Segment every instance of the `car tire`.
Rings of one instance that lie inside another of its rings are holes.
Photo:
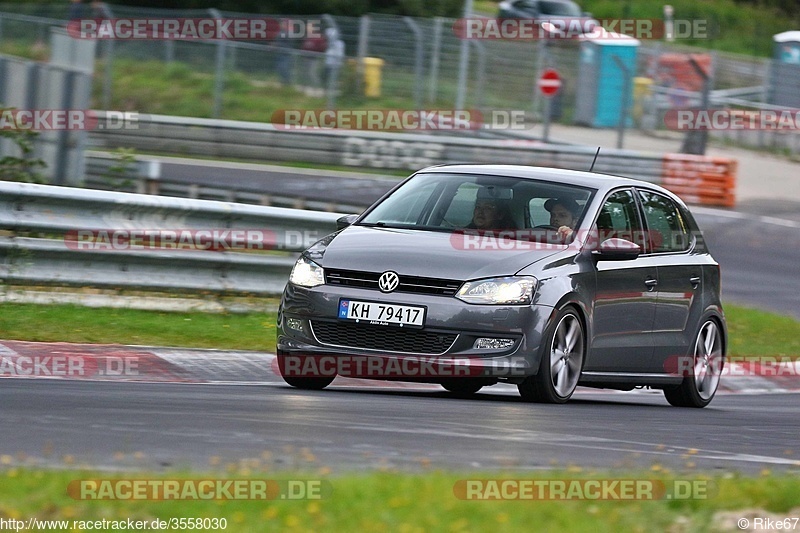
[[[319,390],[323,389],[332,383],[336,376],[314,377],[309,377],[287,376],[285,369],[285,356],[280,353],[276,356],[278,363],[278,370],[283,380],[288,384],[293,387],[304,390]]]
[[[717,322],[712,319],[707,319],[702,325],[698,331],[691,358],[692,363],[680,385],[664,390],[664,394],[668,402],[673,406],[701,408],[709,404],[715,395],[724,364],[724,349],[721,330]]]
[[[441,382],[441,386],[454,395],[460,397],[468,397],[477,393],[485,385],[480,379],[459,378],[461,379],[452,379]]]
[[[517,386],[523,400],[544,403],[564,403],[569,400],[578,384],[586,353],[586,337],[581,319],[573,308],[568,307],[561,310],[554,321],[555,326],[547,338],[538,373],[533,376],[529,376]]]

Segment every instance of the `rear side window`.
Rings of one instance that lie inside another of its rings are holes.
[[[607,198],[598,215],[596,225],[600,242],[612,238],[619,238],[629,240],[644,248],[644,242],[637,212],[636,201],[631,190],[622,190],[613,193]]]
[[[648,238],[651,251],[655,253],[672,252],[679,252],[688,250],[691,245],[691,237],[687,223],[681,215],[677,205],[669,198],[663,195],[647,191],[639,191],[640,196],[648,229]]]

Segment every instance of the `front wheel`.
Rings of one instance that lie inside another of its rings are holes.
[[[667,400],[672,406],[702,408],[709,404],[713,398],[717,389],[722,371],[724,360],[722,337],[719,327],[715,321],[708,319],[701,327],[697,336],[691,361],[691,365],[687,365],[687,372],[681,384],[675,387],[663,390]]]
[[[530,376],[518,385],[518,389],[524,400],[545,403],[563,403],[567,402],[576,389],[580,376],[585,356],[586,348],[585,335],[580,318],[573,309],[567,308],[559,312],[556,321],[556,326],[547,341],[548,349],[543,355],[538,373],[534,376]]]
[[[286,368],[286,360],[284,355],[280,353],[277,356],[279,373],[284,381],[291,386],[303,390],[319,390],[323,389],[332,383],[336,376],[308,377],[304,377],[289,375]]]

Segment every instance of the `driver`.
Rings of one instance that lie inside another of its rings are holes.
[[[565,240],[573,234],[578,217],[581,210],[577,203],[574,199],[561,197],[563,198],[551,198],[544,203],[544,207],[550,214],[550,225],[557,229],[558,234]]]

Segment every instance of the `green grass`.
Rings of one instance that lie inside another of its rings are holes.
[[[0,339],[36,341],[55,341],[81,343],[110,343],[272,351],[275,345],[275,313],[223,314],[161,312],[120,309],[99,309],[68,305],[54,305],[50,306],[0,303]],[[800,329],[800,322],[790,317],[733,305],[725,305],[729,337],[729,356],[740,357],[786,356],[795,358],[800,356],[800,340],[796,334]]]
[[[335,475],[239,474],[231,471],[226,475],[210,474],[115,474],[87,471],[44,471],[12,468],[0,473],[0,517],[17,519],[70,520],[127,519],[144,520],[197,517],[227,519],[227,531],[432,531],[528,531],[534,523],[537,531],[704,531],[725,526],[720,512],[730,512],[734,531],[736,517],[745,516],[743,510],[764,509],[754,514],[762,516],[767,511],[783,516],[795,516],[800,490],[800,478],[785,475],[777,476],[710,478],[695,474],[683,475],[648,472],[579,473],[572,471],[491,474],[487,473],[397,473],[381,472]],[[211,479],[324,480],[332,492],[321,500],[217,501],[109,501],[75,500],[65,494],[69,481],[85,479]],[[707,499],[632,501],[474,501],[458,499],[452,491],[457,480],[498,478],[563,480],[594,479],[702,480],[714,487]]]
[[[276,313],[223,314],[162,312],[104,308],[100,309],[69,305],[57,305],[47,306],[28,304],[5,304],[0,304],[0,338],[10,340],[113,344],[128,344],[270,351],[274,350],[276,338]]]
[[[729,336],[729,354],[742,357],[769,356],[786,356],[794,358],[800,357],[800,338],[798,334],[800,330],[800,322],[792,318],[768,312],[731,305],[726,305],[725,310]]]

